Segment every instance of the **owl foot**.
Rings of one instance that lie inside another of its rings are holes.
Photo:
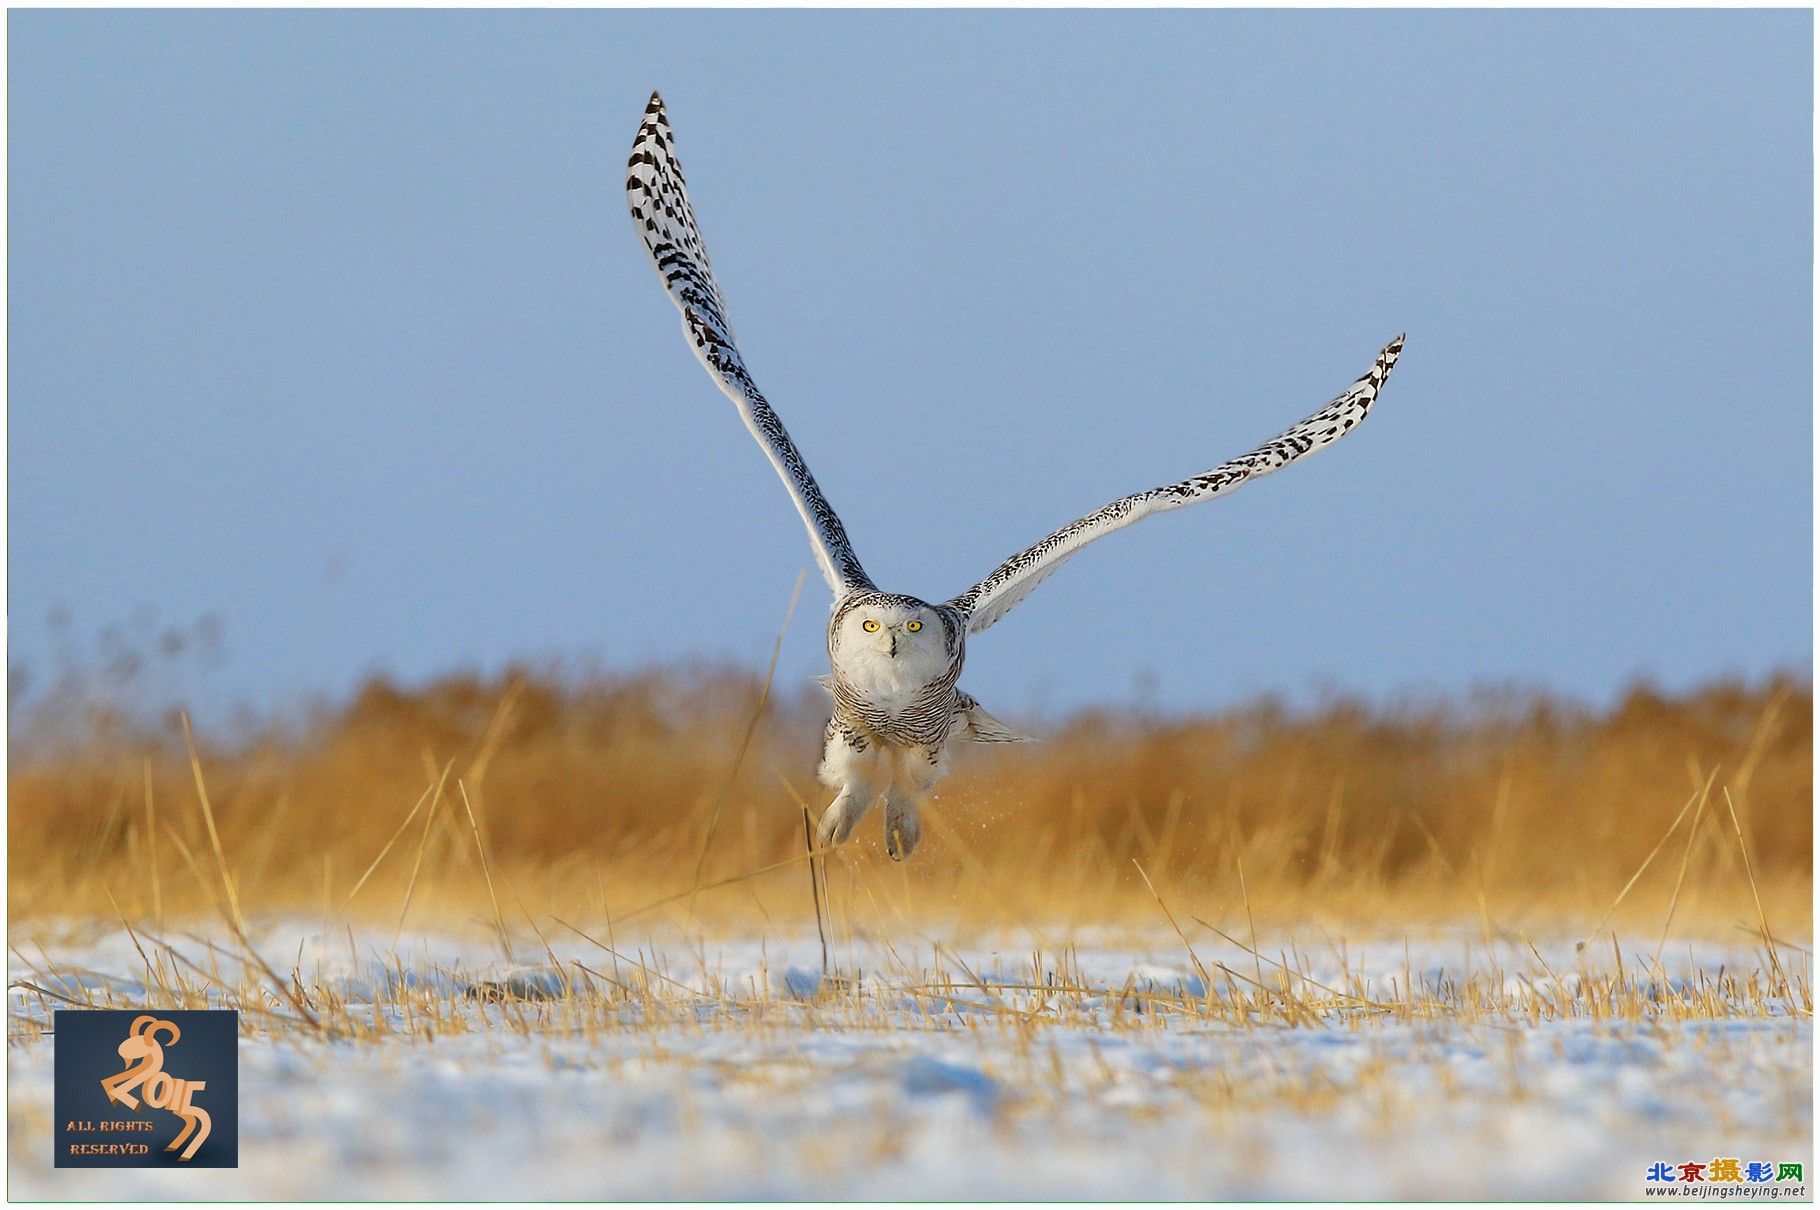
[[[817,839],[821,847],[829,847],[846,842],[872,804],[873,798],[869,787],[862,788],[854,782],[843,788],[821,818],[817,830]]]
[[[888,802],[886,810],[885,824],[887,853],[894,861],[908,860],[920,841],[922,831],[915,807]]]

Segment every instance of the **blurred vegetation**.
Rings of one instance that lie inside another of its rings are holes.
[[[1396,916],[1506,923],[1545,917],[1594,925],[1616,905],[1619,916],[1756,926],[1759,898],[1775,927],[1811,934],[1812,701],[1806,678],[1783,674],[1759,683],[1717,682],[1676,696],[1638,685],[1606,712],[1523,692],[1377,707],[1343,697],[1303,710],[1263,701],[1196,717],[1093,710],[1041,727],[1046,743],[958,749],[954,772],[929,808],[924,849],[904,868],[884,860],[877,815],[829,859],[829,895],[854,913],[931,912],[975,920],[1086,922],[1158,911],[1144,874],[1171,901],[1206,918]],[[397,918],[410,911],[482,919],[503,915],[622,918],[640,912],[808,917],[811,902],[804,853],[803,803],[819,813],[828,795],[812,780],[827,699],[816,689],[772,693],[754,724],[763,681],[738,669],[674,669],[623,675],[529,666],[405,687],[377,677],[344,704],[285,719],[245,720],[199,737],[192,768],[179,713],[152,695],[134,698],[117,649],[114,678],[77,675],[73,665],[21,706],[16,674],[9,783],[10,907],[15,916],[73,913],[145,917],[221,910],[224,865],[242,908]],[[211,651],[220,629],[171,630],[166,652]],[[209,799],[215,835],[199,799],[198,772]]]

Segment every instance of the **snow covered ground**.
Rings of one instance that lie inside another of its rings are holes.
[[[1650,1165],[1726,1158],[1812,1165],[1812,1028],[1806,953],[1783,950],[1797,994],[1775,995],[1760,947],[1672,941],[1652,968],[1653,943],[1626,943],[1622,978],[1609,940],[1578,956],[1571,940],[1484,939],[1478,927],[1331,939],[1316,929],[1262,938],[1254,954],[1197,926],[1192,957],[1174,932],[859,937],[837,943],[829,981],[814,931],[749,940],[619,935],[612,953],[572,931],[514,938],[515,966],[488,939],[366,937],[277,919],[254,928],[254,948],[304,998],[286,999],[227,935],[139,937],[152,968],[122,930],[16,927],[9,969],[9,1196],[15,1199],[587,1198],[1150,1199],[1641,1198]],[[51,1165],[52,1041],[42,1034],[61,996],[103,1007],[169,1003],[160,984],[242,1010],[238,1170],[55,1170]]]

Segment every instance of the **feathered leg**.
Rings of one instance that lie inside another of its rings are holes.
[[[889,782],[889,770],[885,767],[881,748],[865,736],[837,726],[830,722],[823,757],[817,776],[825,784],[838,790],[836,797],[822,817],[817,830],[818,843],[823,847],[844,843]]]
[[[922,833],[918,811],[918,801],[932,789],[947,772],[944,746],[932,745],[897,750],[897,770],[886,792],[885,807],[885,829],[887,854],[900,862],[910,857],[920,841]]]

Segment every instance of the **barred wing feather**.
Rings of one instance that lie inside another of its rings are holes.
[[[642,241],[671,298],[681,312],[683,329],[697,358],[735,405],[782,479],[804,521],[820,569],[837,597],[853,589],[872,589],[840,521],[822,493],[783,424],[755,384],[736,345],[685,186],[660,95],[653,93],[633,145],[627,176],[628,205]]]
[[[977,633],[990,627],[1086,544],[1151,515],[1191,505],[1228,493],[1246,482],[1271,473],[1340,439],[1365,418],[1402,350],[1404,337],[1400,336],[1383,349],[1372,368],[1324,408],[1258,449],[1195,477],[1117,500],[1057,531],[1005,561],[983,581],[946,603],[967,615],[969,632]]]

